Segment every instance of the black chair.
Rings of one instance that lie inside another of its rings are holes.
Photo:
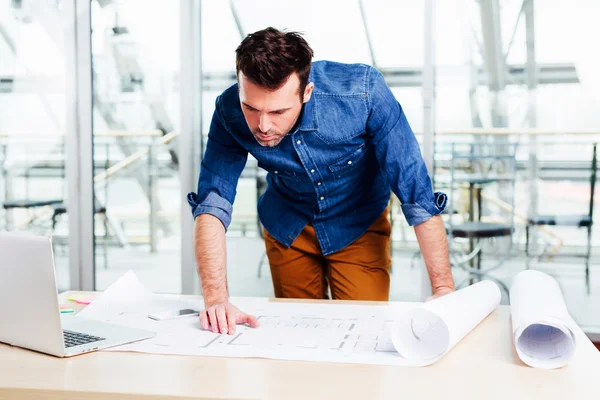
[[[104,261],[104,269],[108,269],[108,248],[107,250],[109,236],[108,231],[108,221],[107,210],[95,197],[94,202],[94,214],[102,215],[103,219],[104,237],[103,241]],[[52,230],[54,231],[56,227],[58,219],[61,215],[66,215],[68,210],[65,201],[60,201],[62,202],[51,205],[53,210],[52,219]]]
[[[516,144],[504,143],[453,144],[451,146],[450,173],[450,198],[448,202],[446,231],[449,237],[448,241],[452,266],[459,267],[467,272],[469,284],[484,277],[496,281],[508,294],[508,289],[504,283],[487,274],[491,271],[501,267],[511,254],[513,246],[515,185],[517,168],[516,163]],[[497,195],[509,198],[506,202],[498,199],[497,204],[506,215],[499,221],[482,221],[482,193],[483,187],[496,185]],[[508,242],[508,249],[493,266],[483,269],[481,264],[482,260],[482,250],[485,239],[507,238]],[[455,191],[468,187],[469,192],[468,209],[468,216],[457,223],[453,223],[457,216],[455,202]],[[457,251],[452,242],[456,239],[468,240],[469,250],[467,254],[462,251]],[[475,202],[477,206],[477,217],[475,217]]]
[[[48,206],[57,204],[62,203],[62,199],[54,199],[52,200],[21,200],[7,201],[3,204],[3,208],[6,210],[18,208],[22,208],[27,209]]]
[[[529,249],[530,227],[547,225],[554,226],[567,226],[583,228],[587,228],[587,249],[585,255],[576,255],[585,258],[585,279],[587,292],[590,293],[589,270],[589,265],[591,253],[594,200],[594,194],[597,171],[597,144],[593,144],[593,153],[591,165],[590,188],[590,196],[589,201],[588,214],[554,215],[542,215],[533,217],[529,217],[526,226],[526,250],[527,268],[529,268]]]
[[[13,229],[8,222],[8,212],[17,209],[21,209],[30,210],[35,208],[39,208],[47,206],[54,206],[63,202],[61,199],[39,200],[26,200],[10,200],[3,203],[2,206],[6,213],[7,213],[5,225],[7,230]]]

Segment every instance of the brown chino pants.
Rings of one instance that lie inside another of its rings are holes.
[[[342,250],[326,256],[322,254],[313,225],[308,224],[288,249],[264,230],[264,235],[267,255],[269,260],[275,295],[279,298],[329,299],[329,288],[333,299],[387,301],[389,296],[391,258],[390,253],[390,243],[391,227],[388,218],[387,208],[383,213],[360,238]]]

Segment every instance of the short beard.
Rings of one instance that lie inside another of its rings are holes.
[[[255,139],[258,143],[260,145],[263,147],[273,147],[278,145],[289,133],[289,132],[283,135],[282,136],[279,132],[272,132],[272,130],[271,130],[267,132],[263,132],[259,130],[253,130],[252,132]],[[273,139],[267,142],[260,141],[258,135],[259,134],[263,134],[269,136],[273,134],[274,133],[277,135]]]
[[[281,135],[277,131],[276,133],[278,134],[276,138],[272,140],[265,144],[265,143],[260,142],[256,134],[259,133],[263,133],[262,131],[258,130],[251,130],[252,133],[256,141],[263,147],[274,147],[278,145],[282,140],[292,132],[298,120],[297,116],[292,125],[291,125],[285,134]],[[268,136],[271,131],[267,132],[266,133]]]
[[[258,137],[255,135],[253,135],[258,144],[262,146],[263,147],[274,147],[278,145],[287,135],[287,134],[282,136],[278,136],[271,140],[267,142],[260,141]]]

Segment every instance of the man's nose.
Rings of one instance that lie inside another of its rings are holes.
[[[270,130],[271,126],[271,123],[269,118],[267,114],[266,113],[262,113],[260,117],[259,126],[259,130],[260,128],[261,132],[266,133]]]

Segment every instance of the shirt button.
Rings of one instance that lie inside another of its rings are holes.
[[[348,161],[348,165],[351,165],[352,163],[352,161]]]
[[[316,171],[313,169],[312,168],[310,172],[313,173]]]
[[[322,183],[323,182],[318,182],[317,184],[319,187]]]
[[[299,141],[298,139],[297,144],[301,144],[302,143],[300,139]]]
[[[321,196],[320,199],[322,201],[326,198],[323,196]]]

